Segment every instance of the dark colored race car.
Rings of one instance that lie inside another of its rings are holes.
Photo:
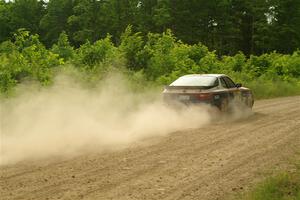
[[[180,77],[168,86],[165,86],[163,93],[163,97],[164,101],[168,104],[176,104],[180,103],[186,105],[195,104],[199,104],[203,103],[208,104],[215,106],[224,112],[228,111],[232,102],[252,108],[254,103],[254,99],[252,93],[250,89],[242,86],[242,84],[237,84],[232,81],[227,75],[221,74],[192,74]]]

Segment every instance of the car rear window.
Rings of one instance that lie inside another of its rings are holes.
[[[196,86],[209,87],[213,87],[218,85],[218,81],[216,77],[210,76],[184,76],[177,79],[177,80],[170,84],[170,86]]]

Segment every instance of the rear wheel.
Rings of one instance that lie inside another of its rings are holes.
[[[221,102],[220,106],[219,107],[220,111],[223,112],[228,112],[229,102],[228,104],[228,99],[223,99]]]
[[[251,98],[247,97],[246,101],[245,102],[245,106],[250,109],[252,109],[254,102],[255,101]]]

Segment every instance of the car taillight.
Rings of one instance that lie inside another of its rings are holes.
[[[212,98],[212,94],[210,93],[200,93],[202,94],[198,94],[197,97],[199,100],[208,100]]]

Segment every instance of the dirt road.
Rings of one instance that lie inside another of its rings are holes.
[[[224,199],[238,191],[245,190],[250,185],[263,178],[262,172],[268,172],[284,165],[300,151],[300,96],[257,101],[254,108],[254,115],[247,119],[234,122],[224,122],[208,125],[200,129],[177,132],[164,137],[151,139],[141,144],[134,144],[125,150],[96,154],[83,155],[72,159],[46,161],[26,162],[0,168],[0,199],[123,199],[163,199],[167,200],[180,199]]]

